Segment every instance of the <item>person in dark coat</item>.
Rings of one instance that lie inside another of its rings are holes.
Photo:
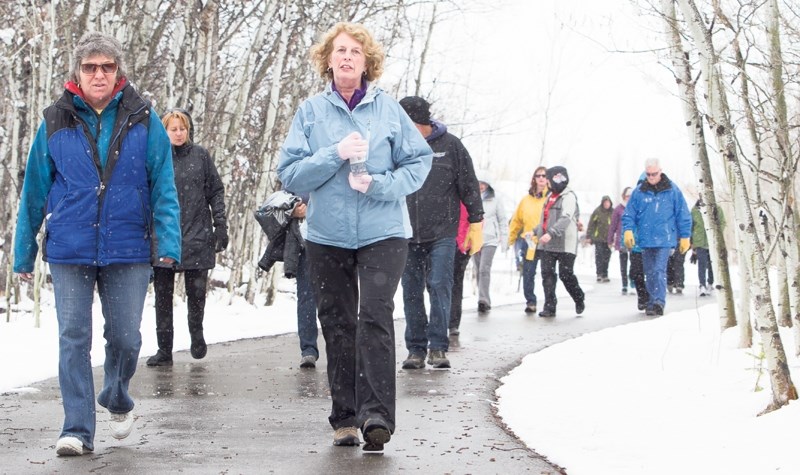
[[[611,253],[611,248],[607,243],[608,231],[611,223],[613,212],[612,202],[609,196],[603,196],[601,200],[601,204],[594,210],[590,218],[586,234],[587,238],[595,248],[595,258],[597,282],[606,283],[610,281],[608,274],[608,270]]]
[[[185,110],[173,109],[161,117],[173,148],[173,163],[180,210],[182,253],[180,263],[176,265],[166,265],[160,262],[154,262],[154,286],[156,298],[156,328],[158,352],[147,360],[147,366],[172,366],[173,335],[173,300],[175,272],[184,272],[188,311],[188,324],[191,341],[190,351],[193,358],[201,359],[206,355],[207,349],[203,333],[204,312],[209,270],[214,268],[216,261],[215,252],[221,252],[227,247],[228,237],[224,198],[224,187],[210,154],[206,149],[192,142],[193,135],[191,117]]]

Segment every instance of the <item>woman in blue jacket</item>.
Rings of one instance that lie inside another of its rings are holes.
[[[59,381],[65,418],[56,449],[58,455],[80,455],[93,451],[96,422],[93,379],[90,357],[92,330],[92,306],[96,284],[104,318],[105,357],[103,386],[96,401],[110,412],[110,434],[119,440],[128,436],[132,430],[134,402],[127,391],[135,371],[141,345],[140,323],[150,275],[151,236],[153,228],[158,239],[157,257],[167,263],[177,262],[181,255],[179,209],[173,174],[170,141],[156,113],[126,80],[121,44],[110,35],[93,32],[84,34],[75,48],[70,76],[61,99],[46,109],[29,154],[16,226],[14,268],[24,281],[31,278],[38,249],[36,236],[43,222],[46,226],[41,258],[48,262],[52,279],[59,330]]]
[[[384,53],[366,29],[359,24],[337,23],[310,52],[319,74],[329,82],[323,92],[304,101],[295,116],[281,151],[278,174],[285,187],[296,193],[310,192],[307,214],[308,233],[306,247],[319,318],[326,343],[327,365],[332,404],[329,421],[334,429],[334,446],[359,445],[358,428],[362,431],[365,442],[364,450],[381,451],[395,429],[395,346],[393,320],[393,298],[404,268],[411,230],[404,197],[421,187],[431,167],[432,151],[397,101],[372,84],[383,72]],[[366,158],[366,173],[352,174],[348,162],[361,163]]]

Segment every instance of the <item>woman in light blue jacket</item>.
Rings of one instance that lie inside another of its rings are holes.
[[[395,348],[393,318],[393,298],[403,272],[411,230],[404,197],[421,187],[431,167],[432,151],[397,101],[372,84],[383,72],[384,52],[366,29],[359,24],[337,23],[311,51],[311,57],[320,75],[330,81],[323,92],[304,101],[295,116],[281,151],[278,174],[285,187],[297,193],[309,193],[306,251],[326,348],[332,407],[329,421],[334,429],[334,446],[360,445],[358,429],[362,432],[365,443],[364,450],[381,451],[395,429]]]

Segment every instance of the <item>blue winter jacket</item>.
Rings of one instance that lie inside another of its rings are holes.
[[[310,192],[307,213],[308,232],[306,240],[319,244],[349,249],[357,249],[387,238],[410,238],[412,234],[405,197],[421,187],[430,171],[433,152],[398,102],[377,87],[371,85],[362,101],[351,111],[329,83],[325,91],[304,101],[295,115],[287,137],[282,147],[277,172],[285,188],[297,193]],[[338,157],[337,143],[355,130],[365,137],[369,137],[367,169],[373,180],[365,194],[351,188],[348,181],[349,162]]]
[[[636,246],[642,248],[673,248],[677,245],[679,238],[687,238],[691,236],[692,221],[691,214],[682,193],[678,188],[663,172],[660,181],[654,186],[644,180],[634,189],[622,217],[622,225],[623,233],[628,230],[635,231]]]
[[[68,89],[56,103],[45,110],[45,117],[32,144],[26,168],[16,230],[14,272],[32,272],[38,248],[36,236],[44,220],[45,224],[43,259],[49,263],[101,266],[124,263],[150,263],[152,228],[158,237],[158,256],[180,260],[181,252],[179,207],[175,187],[169,138],[156,113],[128,84],[121,89],[99,115],[79,96]]]

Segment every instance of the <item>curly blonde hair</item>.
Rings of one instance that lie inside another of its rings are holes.
[[[385,56],[382,46],[376,42],[370,32],[362,25],[357,23],[339,22],[327,31],[322,37],[320,41],[311,48],[310,53],[311,60],[322,78],[333,79],[333,73],[329,68],[329,62],[333,49],[333,40],[341,33],[346,33],[362,45],[366,59],[365,66],[366,79],[371,82],[378,79],[384,71],[383,65]]]

